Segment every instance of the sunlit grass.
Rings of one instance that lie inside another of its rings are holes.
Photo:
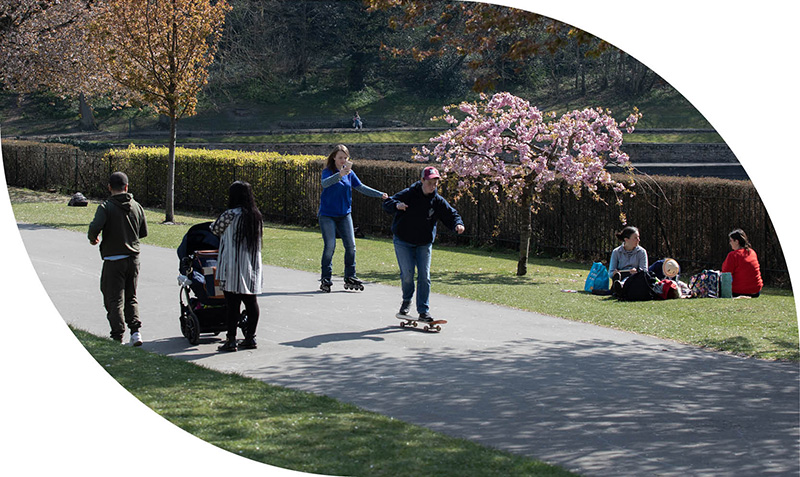
[[[413,131],[378,131],[364,130],[357,133],[310,133],[296,134],[242,135],[179,137],[178,144],[257,144],[287,143],[360,144],[382,143],[395,144],[426,144],[439,133],[433,130]],[[625,139],[625,143],[663,143],[672,144],[695,143],[724,143],[718,133],[643,133],[627,135]],[[165,139],[137,139],[122,139],[116,142],[142,145],[163,144]]]

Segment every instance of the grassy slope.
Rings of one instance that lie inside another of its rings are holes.
[[[224,100],[219,98],[201,97],[197,115],[180,120],[178,128],[182,131],[196,130],[259,130],[276,129],[280,122],[348,120],[357,108],[369,129],[371,121],[381,119],[401,121],[411,126],[436,126],[428,120],[441,113],[441,106],[460,101],[464,98],[439,99],[421,98],[405,91],[392,91],[380,92],[370,90],[345,96],[333,91],[289,95],[269,102]],[[609,93],[593,94],[587,97],[566,98],[556,101],[548,98],[519,93],[544,110],[564,111],[584,107],[601,107],[610,109],[620,121],[636,105],[644,115],[639,128],[711,128],[704,117],[676,91],[656,91],[634,101],[620,99]],[[0,119],[5,137],[23,134],[60,134],[77,131],[77,104],[52,97],[28,97],[19,105],[16,95],[0,94]],[[130,118],[136,130],[156,130],[156,117],[150,114],[133,110],[116,111],[102,106],[96,109],[97,122],[101,130],[118,133],[127,132]]]

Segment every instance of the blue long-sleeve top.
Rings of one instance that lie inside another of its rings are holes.
[[[416,245],[424,245],[433,243],[436,235],[436,228],[437,220],[441,220],[450,230],[455,230],[457,225],[463,225],[463,220],[457,211],[437,192],[426,196],[422,190],[422,183],[418,181],[409,187],[387,199],[383,203],[383,207],[386,212],[394,215],[392,230],[393,234],[401,240]],[[395,208],[399,202],[405,203],[408,207],[404,212]]]
[[[336,217],[343,216],[351,213],[352,207],[352,189],[369,197],[382,197],[383,193],[367,186],[361,182],[355,172],[351,171],[343,177],[338,173],[326,168],[321,173],[323,190],[320,199],[319,215],[323,216]]]

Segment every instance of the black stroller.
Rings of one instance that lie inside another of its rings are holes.
[[[211,333],[218,335],[227,329],[226,300],[216,281],[217,256],[219,245],[219,238],[210,232],[211,221],[193,225],[187,232],[177,250],[180,261],[178,282],[181,287],[180,296],[180,325],[183,336],[193,345],[197,345],[201,333]],[[247,319],[246,312],[242,311],[238,327],[244,328]]]

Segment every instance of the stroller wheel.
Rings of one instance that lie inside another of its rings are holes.
[[[186,337],[190,344],[195,345],[199,342],[200,328],[200,324],[198,319],[194,313],[190,309],[189,312],[185,317],[184,324],[185,322],[185,329],[184,336]]]
[[[181,294],[181,314],[180,319],[181,331],[184,337],[188,340],[191,345],[195,345],[199,342],[200,328],[200,324],[198,318],[192,309],[192,303],[189,296],[189,292],[187,287],[183,287]]]

